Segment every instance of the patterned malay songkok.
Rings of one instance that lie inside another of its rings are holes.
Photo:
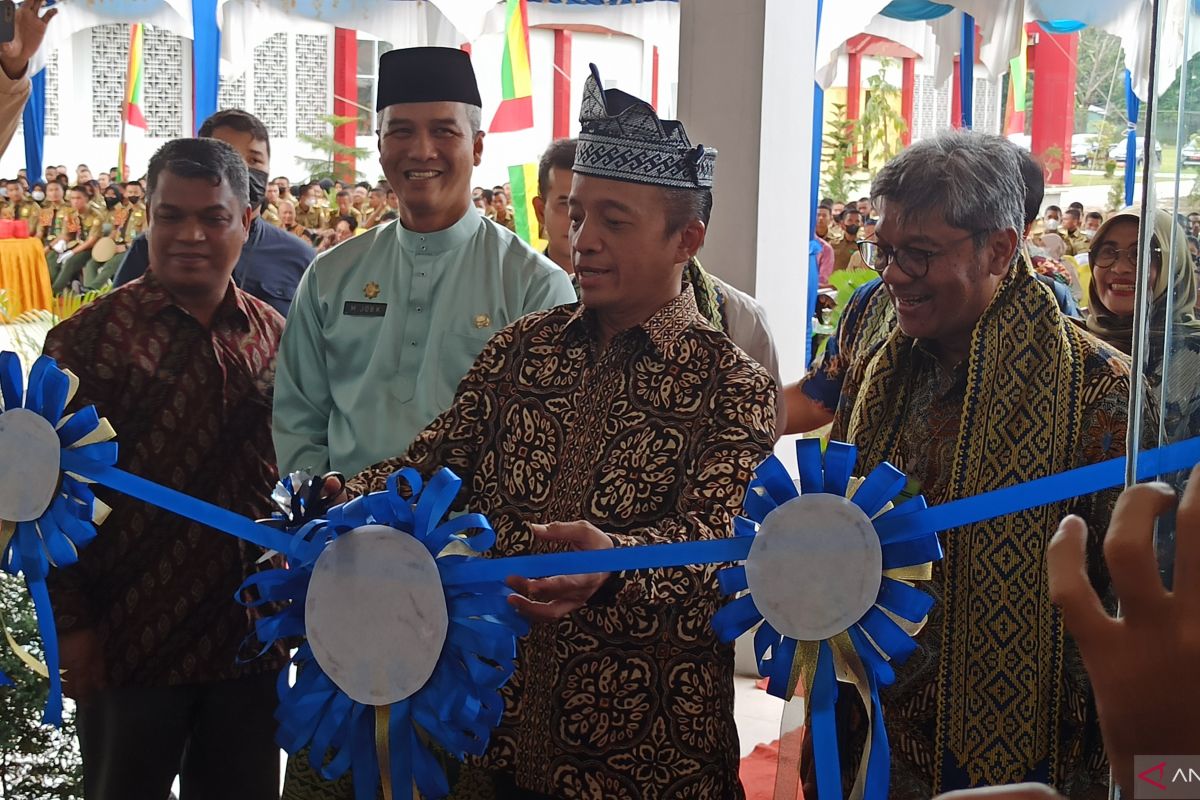
[[[593,64],[585,85],[579,118],[581,126],[573,172],[613,180],[654,185],[678,189],[712,189],[718,150],[701,144],[693,147],[680,121],[660,119],[650,104],[617,89],[604,90],[597,67]]]

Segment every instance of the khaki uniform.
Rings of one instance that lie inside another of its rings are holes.
[[[276,227],[281,227],[281,223],[277,206],[268,203],[260,214],[261,218],[266,222]]]
[[[1064,228],[1060,228],[1058,232],[1066,244],[1066,249],[1065,254],[1073,256],[1087,252],[1090,247],[1091,241],[1084,236],[1081,229],[1068,233]]]
[[[368,207],[364,209],[361,227],[366,228],[371,228],[380,225],[381,217],[389,211],[389,207],[385,204],[375,209]]]
[[[834,253],[834,271],[847,269],[852,258],[858,251],[857,246],[857,242],[849,237],[844,235],[835,242],[830,242]]]
[[[10,202],[5,204],[0,214],[0,218],[9,219],[18,219],[26,222],[30,235],[34,235],[36,231],[37,219],[42,206],[31,198],[26,198],[17,204]]]
[[[306,210],[302,210],[297,207],[296,214],[296,218],[297,224],[308,230],[315,231],[319,231],[328,228],[329,216],[328,209],[312,206]]]
[[[114,277],[124,259],[128,247],[144,228],[146,223],[146,207],[140,204],[137,206],[119,205],[106,215],[108,233],[117,245],[119,252],[106,262],[101,263],[92,258],[88,260],[83,269],[82,282],[85,290],[96,290],[101,288]]]
[[[347,213],[343,215],[339,210],[334,209],[330,217],[330,224],[334,223],[339,218],[343,216],[348,216],[354,218],[356,229],[363,227],[363,214],[357,209],[351,206]]]
[[[45,245],[49,245],[64,232],[66,217],[71,208],[65,203],[53,203],[47,202],[39,211],[36,225],[35,234]]]
[[[108,221],[106,209],[103,214],[96,212],[90,204],[87,210],[81,214],[72,209],[67,211],[64,227],[68,250],[78,244],[99,238],[103,233],[104,224]],[[89,249],[69,256],[64,259],[58,258],[51,259],[50,267],[53,293],[57,295],[69,286],[73,280],[80,276],[85,266],[91,258]]]

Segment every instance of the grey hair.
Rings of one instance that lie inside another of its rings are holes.
[[[461,103],[465,110],[468,126],[471,132],[472,139],[482,131],[482,108],[466,103]],[[378,110],[376,129],[377,133],[382,131],[383,127],[385,109]]]
[[[976,247],[981,246],[987,232],[1011,229],[1020,237],[1024,228],[1025,181],[1022,176],[1022,159],[1020,149],[1003,137],[971,131],[948,131],[914,143],[883,167],[874,180],[871,189],[871,201],[895,200],[903,207],[904,217],[910,220],[939,212],[948,225],[976,233]]]

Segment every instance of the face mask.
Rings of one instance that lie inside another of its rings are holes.
[[[268,181],[268,173],[258,169],[249,169],[249,197],[250,205],[254,207],[260,207],[266,192],[266,185]]]
[[[142,200],[142,198],[139,194],[134,196],[127,196],[128,201],[133,205],[138,205]]]
[[[1087,229],[1082,232],[1084,237],[1090,240],[1094,238],[1096,232],[1095,230]]]
[[[7,197],[8,193],[6,188],[0,188],[0,197],[8,198]]]
[[[38,191],[32,193],[33,199],[37,202],[42,202],[45,198],[45,193]]]
[[[119,201],[116,197],[105,197],[105,203],[108,209],[113,209],[117,205]]]
[[[856,224],[847,224],[843,226],[844,232],[851,237],[856,236],[860,229],[860,225]]]
[[[1045,229],[1048,231],[1054,231],[1058,230],[1060,224],[1058,219],[1048,219],[1045,223]]]

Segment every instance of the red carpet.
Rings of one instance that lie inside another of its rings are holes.
[[[777,740],[769,744],[760,744],[747,756],[742,759],[740,765],[740,777],[744,787],[747,800],[785,800],[775,796],[776,773],[779,755],[779,741]],[[796,800],[803,800],[803,791],[797,785]],[[797,745],[796,752],[800,751]]]

